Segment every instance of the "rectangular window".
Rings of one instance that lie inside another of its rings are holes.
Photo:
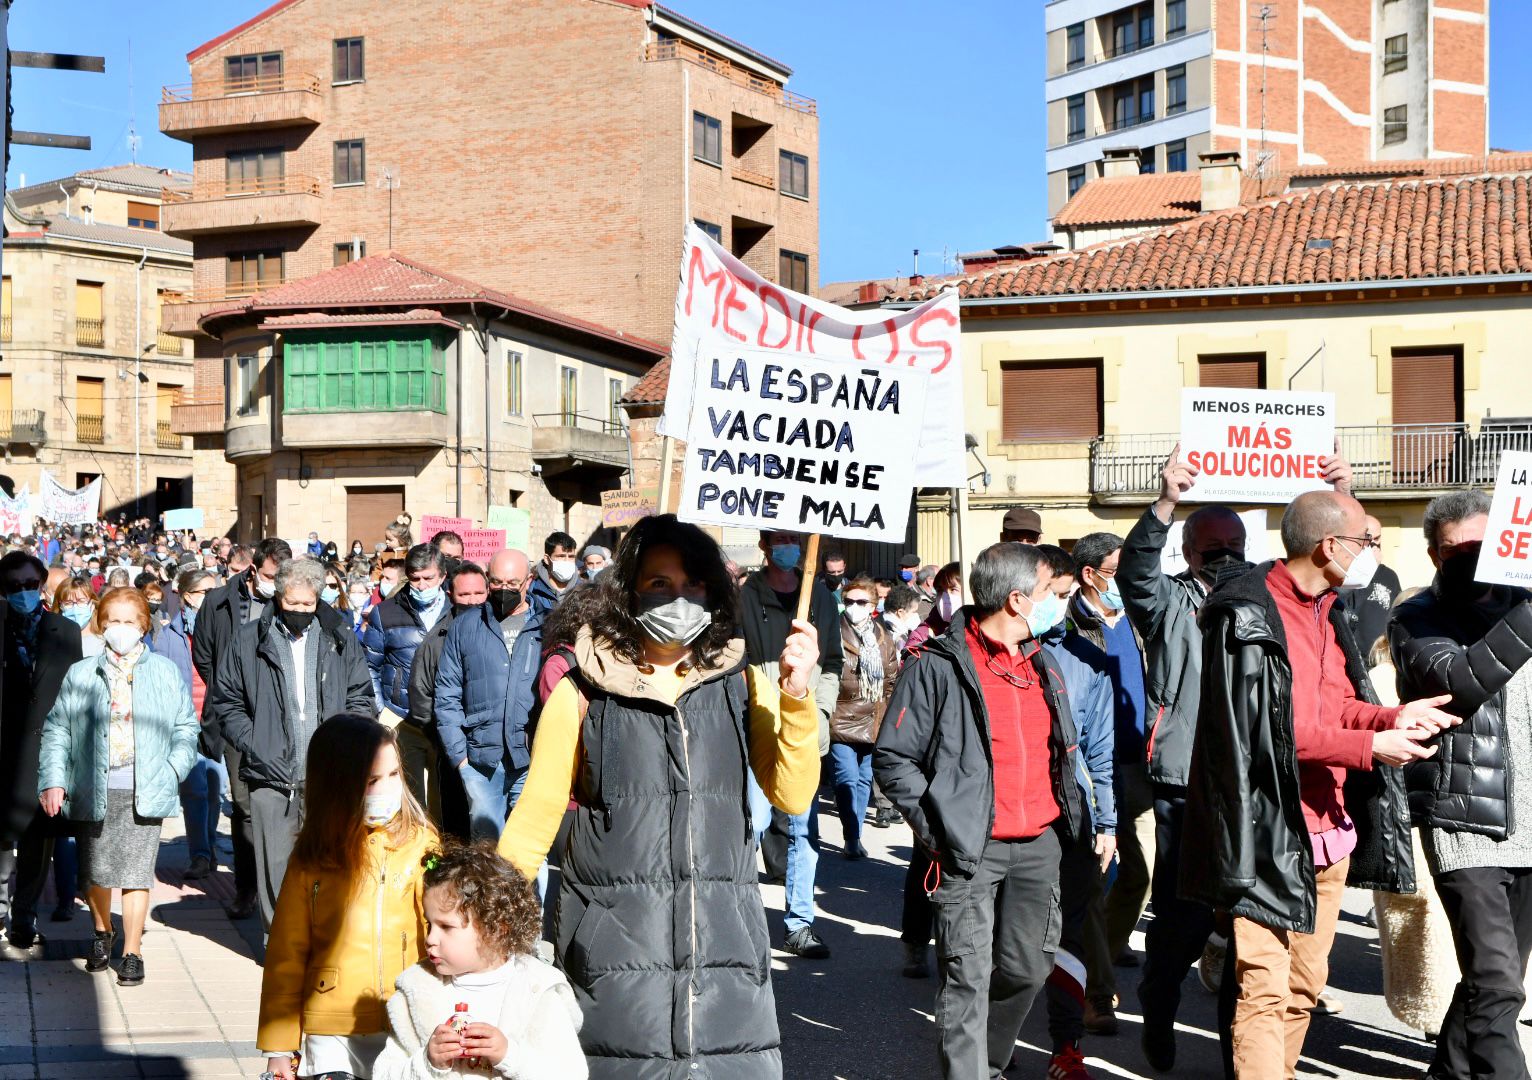
[[[508,349],[505,360],[505,406],[507,415],[513,417],[523,416],[523,352]]]
[[[1084,165],[1069,168],[1067,175],[1067,193],[1070,198],[1083,186],[1086,180],[1086,169]]]
[[[344,336],[290,334],[284,346],[284,413],[372,411],[424,411],[445,412],[445,361],[442,346],[432,337],[396,338],[372,334],[351,334]]]
[[[1085,28],[1083,23],[1078,23],[1068,27],[1066,31],[1066,65],[1069,70],[1083,66],[1085,62]]]
[[[1383,141],[1385,145],[1394,144],[1406,141],[1408,134],[1407,106],[1401,105],[1384,109],[1384,124]]]
[[[1261,353],[1246,354],[1225,354],[1198,356],[1199,387],[1248,389],[1265,389],[1265,355]]]
[[[281,283],[285,280],[285,254],[279,249],[266,251],[236,252],[227,254],[226,279],[226,293],[230,296],[244,296]]]
[[[1137,123],[1147,123],[1155,118],[1155,88],[1153,76],[1148,76],[1139,80],[1138,89],[1138,100]]]
[[[236,417],[246,417],[258,414],[260,391],[258,378],[259,372],[259,357],[255,355],[237,355],[232,358],[234,390],[232,400]]]
[[[8,438],[13,437],[12,433],[15,426],[12,415],[13,407],[13,397],[12,376],[7,373],[0,376],[0,424],[3,428]]]
[[[337,267],[346,265],[360,258],[366,258],[365,240],[357,240],[354,247],[352,242],[336,243],[333,248],[333,266]]]
[[[780,190],[786,195],[807,199],[809,192],[808,169],[808,160],[806,156],[783,150],[779,156],[779,175]]]
[[[1186,5],[1185,0],[1166,0],[1165,16],[1166,20],[1166,40],[1182,36],[1186,33]]]
[[[334,39],[333,83],[355,82],[364,80],[363,47],[363,37]]]
[[[1166,69],[1166,116],[1183,113],[1186,109],[1186,68],[1184,64]]]
[[[1408,54],[1408,34],[1401,34],[1386,38],[1384,44],[1384,62],[1383,69],[1385,74],[1399,72],[1407,70]]]
[[[1083,94],[1078,94],[1067,98],[1067,141],[1071,142],[1076,141],[1085,137],[1085,98]]]
[[[1101,363],[1098,359],[1031,363],[1006,366],[1002,369],[1002,441],[1009,443],[1075,441],[1091,440],[1102,435]]]
[[[229,95],[273,90],[280,87],[283,70],[283,57],[280,51],[260,54],[254,54],[226,57],[224,67],[225,93]]]
[[[783,249],[779,251],[779,276],[778,283],[795,292],[804,293],[809,292],[809,260],[807,255]]]
[[[562,425],[572,427],[577,426],[579,413],[578,406],[578,370],[572,367],[560,367],[560,415]]]
[[[0,341],[11,342],[13,333],[12,280],[11,276],[4,276],[0,281]]]
[[[717,243],[722,244],[723,239],[721,226],[701,219],[694,219],[694,223],[707,235]]]
[[[1392,356],[1392,383],[1391,388],[1393,433],[1391,453],[1393,482],[1408,486],[1435,486],[1462,481],[1455,478],[1454,457],[1461,448],[1455,425],[1463,421],[1463,375],[1461,354],[1452,349],[1396,350]]]
[[[624,385],[621,379],[609,378],[608,383],[609,395],[609,409],[608,420],[610,431],[614,433],[620,432],[623,428],[623,411],[621,405],[621,400],[624,393]]]
[[[694,158],[715,165],[721,165],[721,124],[719,120],[700,112],[693,112],[693,132],[692,141]]]
[[[1142,49],[1151,47],[1154,43],[1154,24],[1153,3],[1141,5],[1139,9],[1138,26],[1138,47]]]
[[[1137,19],[1135,10],[1129,9],[1116,13],[1113,22],[1113,43],[1111,55],[1116,56],[1135,50],[1137,46]]]
[[[333,182],[336,186],[365,183],[365,160],[364,139],[336,141],[334,145],[334,178]]]
[[[76,317],[75,321],[76,345],[99,348],[105,345],[103,292],[104,284],[85,281],[76,281]]]
[[[226,155],[226,191],[230,194],[252,193],[279,190],[285,167],[284,154],[280,147],[231,151]]]
[[[159,208],[157,204],[127,200],[127,223],[129,228],[137,228],[155,231],[159,230]]]
[[[1187,172],[1187,148],[1185,139],[1172,142],[1166,144],[1166,172]]]
[[[104,399],[105,379],[92,377],[77,377],[75,399],[76,440],[81,443],[100,444],[104,442]]]
[[[1140,172],[1144,174],[1151,174],[1157,171],[1157,151],[1155,146],[1143,147],[1140,153]]]

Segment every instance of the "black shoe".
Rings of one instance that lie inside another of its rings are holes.
[[[814,959],[824,959],[830,956],[830,949],[815,932],[811,926],[805,926],[788,934],[784,942],[783,950],[803,958]]]
[[[205,856],[199,855],[193,857],[184,875],[184,880],[201,880],[213,873],[215,868],[213,862]]]
[[[29,951],[35,947],[45,944],[46,938],[33,927],[29,930],[22,930],[7,935],[7,942],[12,948],[22,951]]]
[[[101,931],[94,931],[89,952],[84,969],[89,972],[100,972],[108,969],[116,933],[112,930]]]
[[[66,922],[70,921],[74,918],[75,910],[73,902],[59,904],[53,911],[50,916],[50,920],[54,922]]]
[[[1168,1072],[1175,1068],[1176,1054],[1176,1045],[1173,1022],[1161,1023],[1152,1021],[1146,1016],[1143,1023],[1141,1038],[1141,1046],[1145,1057],[1151,1068],[1158,1072]]]
[[[144,981],[145,975],[144,963],[141,956],[137,954],[125,954],[119,969],[117,981],[119,985],[128,986],[139,985]]]
[[[1133,952],[1130,948],[1125,948],[1113,961],[1114,966],[1121,968],[1140,968],[1141,962],[1137,954]]]
[[[856,841],[844,847],[843,856],[847,861],[859,861],[867,857],[867,851],[860,841]]]
[[[930,970],[927,955],[929,946],[915,945],[905,942],[904,947],[906,960],[902,970],[903,978],[920,979],[929,978]]]
[[[875,827],[886,828],[900,823],[903,819],[899,812],[891,807],[877,811],[873,816],[872,823]]]
[[[251,918],[256,913],[257,901],[255,893],[238,893],[226,909],[227,913],[232,920],[242,920]]]

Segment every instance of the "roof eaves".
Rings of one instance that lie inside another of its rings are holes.
[[[780,74],[781,79],[785,82],[793,73],[790,67],[762,53],[671,9],[659,4],[652,4],[655,12],[701,36],[713,39],[731,49]]]
[[[277,0],[273,4],[242,23],[198,46],[186,54],[187,62],[194,61],[210,51],[227,42],[288,7],[301,1],[299,0]]]

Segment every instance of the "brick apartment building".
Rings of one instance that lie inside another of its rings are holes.
[[[1050,219],[1085,181],[1112,173],[1107,150],[1138,150],[1143,172],[1195,171],[1200,154],[1237,150],[1251,171],[1384,159],[1482,156],[1487,153],[1488,0],[1215,0],[1147,0],[1131,3],[1096,0],[1051,0],[1043,10],[1047,37],[1047,175]],[[1261,7],[1269,9],[1263,45]]]
[[[169,319],[170,330],[196,340],[196,395],[177,411],[177,430],[196,435],[199,474],[226,454],[233,358],[253,348],[247,339],[236,347],[209,335],[209,315],[274,287],[389,249],[561,313],[663,344],[668,341],[683,224],[695,219],[758,271],[809,292],[818,278],[818,123],[815,103],[786,89],[789,68],[659,5],[636,0],[522,0],[466,5],[444,0],[385,6],[365,0],[280,0],[261,14],[189,52],[190,84],[164,89],[160,130],[193,144],[193,181],[165,207],[165,230],[194,245],[194,286]],[[531,486],[528,476],[495,480],[494,503]],[[231,521],[238,496],[206,509],[212,520]],[[281,385],[281,334],[268,342]]]

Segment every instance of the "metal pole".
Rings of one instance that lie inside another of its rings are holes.
[[[135,332],[134,337],[135,359],[134,384],[134,455],[135,475],[134,479],[135,507],[135,517],[142,516],[141,426],[141,389],[143,381],[141,366],[144,350],[141,331],[141,282],[142,270],[148,258],[147,247],[144,247],[142,256],[136,268],[135,283]]]

